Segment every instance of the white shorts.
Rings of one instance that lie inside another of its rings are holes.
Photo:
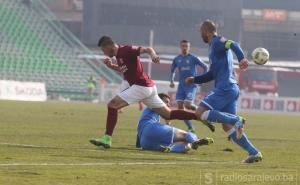
[[[155,84],[153,87],[146,87],[137,85],[133,85],[131,86],[118,94],[116,94],[130,105],[131,104],[132,104],[140,102],[140,101],[144,103],[147,107],[152,108],[160,108],[166,106],[166,104],[159,98]]]
[[[123,80],[120,86],[120,92],[121,92],[129,88],[130,87],[129,83],[125,80]]]

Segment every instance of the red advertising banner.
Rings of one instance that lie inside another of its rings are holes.
[[[263,9],[262,11],[262,15],[264,20],[277,21],[283,21],[287,19],[287,14],[288,14],[287,10],[281,9]]]

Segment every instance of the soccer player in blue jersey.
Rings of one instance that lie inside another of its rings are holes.
[[[235,143],[248,152],[249,156],[242,162],[249,163],[257,162],[262,160],[262,155],[260,151],[251,144],[243,130],[243,126],[245,121],[243,118],[236,115],[237,111],[237,102],[239,95],[239,87],[234,77],[233,60],[232,50],[235,54],[239,62],[239,67],[243,70],[248,67],[248,61],[245,57],[242,50],[239,45],[235,42],[218,35],[215,24],[211,21],[207,19],[201,26],[200,30],[203,41],[209,45],[209,53],[210,67],[208,72],[202,75],[193,77],[189,77],[185,80],[187,84],[193,84],[191,83],[200,84],[213,80],[215,80],[215,87],[201,102],[196,112],[199,119],[217,123],[223,123],[223,130],[228,133],[228,135]]]
[[[143,112],[140,119],[138,124],[138,128],[137,147],[140,147],[145,150],[151,150],[165,152],[184,153],[188,152],[191,148],[195,150],[200,146],[204,145],[208,145],[213,143],[213,138],[207,138],[199,139],[194,133],[185,131],[174,127],[168,126],[170,125],[160,123],[160,115],[149,108],[146,108]],[[168,106],[170,106],[170,97],[164,93],[160,93],[159,96],[166,104]]]
[[[182,40],[180,43],[181,54],[174,58],[174,59],[171,66],[171,70],[170,87],[173,88],[175,87],[174,83],[175,73],[176,68],[178,68],[179,76],[179,83],[176,94],[176,99],[178,107],[178,109],[182,109],[186,108],[192,110],[196,110],[196,106],[193,103],[194,100],[198,89],[196,84],[185,84],[185,79],[188,77],[192,76],[196,76],[198,73],[198,66],[200,66],[201,67],[203,72],[206,73],[208,68],[206,64],[201,61],[198,57],[192,54],[190,54],[190,42],[186,40]],[[184,120],[184,121],[188,128],[188,131],[194,132],[194,129],[191,120]]]

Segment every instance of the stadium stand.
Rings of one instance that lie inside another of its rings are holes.
[[[101,63],[93,61],[90,58],[78,57],[92,54],[82,43],[63,26],[41,0],[34,0],[30,1],[25,4],[22,0],[0,0],[0,79],[5,80],[27,81],[34,82],[45,82],[48,95],[57,95],[73,99],[83,99],[85,95],[87,79],[92,75],[98,79],[103,79],[108,83],[120,83],[121,77],[105,68]]]

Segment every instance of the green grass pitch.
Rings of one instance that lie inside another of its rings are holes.
[[[0,185],[138,185],[154,185],[158,184],[169,185],[240,184],[251,184],[255,185],[262,184],[274,185],[281,184],[297,184],[297,179],[300,168],[300,116],[284,114],[262,114],[256,113],[241,114],[247,118],[246,132],[251,140],[263,153],[265,159],[260,163],[247,165],[238,163],[246,157],[246,153],[227,140],[226,135],[218,124],[216,133],[212,133],[199,122],[194,122],[199,137],[209,136],[215,138],[215,143],[210,146],[201,147],[196,151],[192,151],[188,154],[169,154],[147,151],[141,151],[135,148],[136,128],[138,118],[140,114],[136,107],[126,108],[120,116],[113,138],[113,148],[106,150],[93,146],[88,141],[91,137],[101,136],[104,131],[106,116],[106,106],[97,104],[49,102],[43,103],[31,103],[7,101],[0,101]],[[181,121],[173,121],[173,125],[182,128],[186,127]],[[224,152],[223,148],[231,148],[234,152]]]

